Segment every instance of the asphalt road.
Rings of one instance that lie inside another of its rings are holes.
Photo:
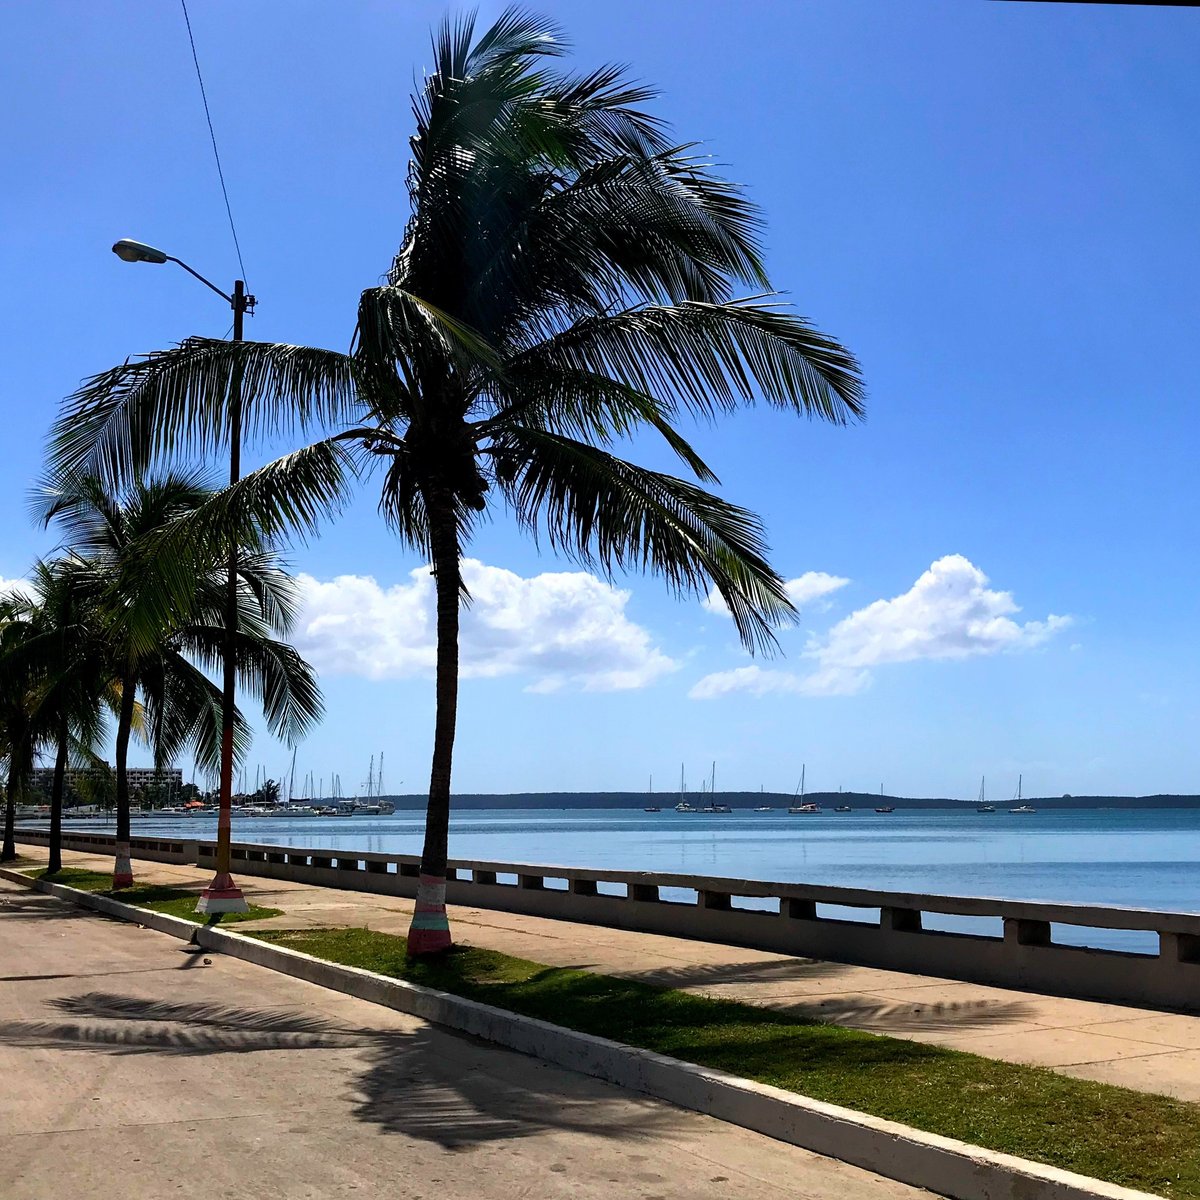
[[[258,1198],[403,1197],[413,1200],[508,1200],[520,1197],[624,1200],[779,1200],[915,1200],[928,1194],[754,1134],[422,1023],[416,1019],[242,962],[189,949],[173,938],[95,915],[0,880],[0,1193],[8,1200],[46,1200],[75,1195],[141,1200],[152,1197]]]

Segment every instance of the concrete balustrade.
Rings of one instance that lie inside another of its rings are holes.
[[[181,865],[194,864],[197,860],[197,841],[191,840],[134,837],[129,840],[132,857]],[[71,831],[64,832],[62,844],[63,849],[109,854],[114,852],[115,838],[111,835]],[[16,839],[21,843],[46,846],[49,842],[49,832],[45,829],[20,828]]]
[[[783,953],[1063,995],[1200,1012],[1200,914],[1074,904],[872,891],[865,889],[668,874],[457,860],[447,864],[447,901],[456,904],[742,946]],[[236,872],[366,892],[415,897],[420,870],[417,856],[237,843],[231,848]],[[1055,924],[1083,928],[1151,931],[1159,936],[1158,954],[1136,954],[1066,945],[1054,940]],[[139,838],[130,840],[134,857],[211,867],[215,864],[215,842]],[[1002,937],[929,929],[929,914],[998,919],[1004,924]],[[64,849],[112,853],[113,836],[72,831],[64,835]],[[880,912],[878,919],[848,920],[821,914],[818,905]],[[46,831],[21,829],[17,841],[45,845]],[[734,901],[775,902],[766,908],[742,907]],[[695,894],[695,901],[670,899],[671,892]]]

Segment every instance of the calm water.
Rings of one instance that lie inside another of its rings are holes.
[[[1200,810],[1043,811],[1031,816],[925,811],[881,815],[870,811],[804,816],[785,813],[678,814],[668,809],[657,815],[625,810],[489,810],[458,813],[451,819],[451,858],[647,870],[952,894],[1069,901],[1185,911],[1200,911]],[[421,851],[422,814],[398,813],[388,817],[314,818],[234,818],[234,840],[412,854]],[[216,833],[213,819],[145,819],[135,822],[134,833],[210,838]],[[1090,943],[1148,952],[1157,949],[1154,935],[1113,932],[1086,938]],[[992,933],[999,931],[948,917],[928,923]],[[1067,929],[1055,929],[1061,940],[1082,940]]]

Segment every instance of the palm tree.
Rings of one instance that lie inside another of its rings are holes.
[[[6,761],[5,804],[3,838],[0,844],[0,863],[17,859],[15,839],[15,812],[18,799],[24,795],[33,764],[36,745],[42,733],[37,727],[33,713],[36,707],[32,674],[25,665],[0,670],[0,756]],[[0,615],[0,662],[23,657],[23,648],[27,633],[19,624],[8,619],[7,606],[10,599],[6,597]]]
[[[525,529],[594,569],[652,569],[677,593],[705,593],[715,585],[750,650],[773,648],[773,627],[795,617],[782,582],[767,561],[762,527],[754,515],[678,477],[640,467],[613,453],[613,444],[648,429],[659,434],[701,485],[717,478],[675,426],[684,414],[707,419],[759,398],[781,409],[842,424],[861,415],[864,396],[850,352],[774,301],[759,246],[760,215],[739,188],[715,176],[707,159],[672,141],[662,122],[639,107],[654,94],[611,67],[572,77],[551,68],[564,43],[552,22],[511,9],[476,40],[472,18],[444,24],[435,42],[436,67],[418,97],[408,185],[412,214],[386,283],[362,293],[351,352],[196,338],[91,378],[66,404],[50,449],[54,463],[126,480],[159,455],[211,451],[228,436],[230,380],[239,375],[251,424],[266,431],[325,424],[332,434],[261,469],[216,499],[206,519],[234,523],[252,511],[272,531],[291,525],[311,529],[342,504],[355,477],[379,468],[381,513],[404,542],[431,561],[437,596],[436,720],[420,890],[409,946],[411,953],[435,952],[451,945],[444,900],[457,690],[461,557],[478,520],[498,503]],[[736,297],[739,282],[758,294]]]
[[[114,891],[133,883],[129,852],[130,806],[127,767],[130,738],[140,722],[160,767],[189,746],[202,767],[219,762],[221,734],[221,691],[207,674],[220,668],[226,652],[224,555],[206,552],[197,542],[190,557],[164,540],[172,525],[189,522],[211,494],[195,476],[170,474],[157,481],[137,481],[124,499],[111,496],[95,477],[63,476],[41,496],[42,519],[59,523],[88,578],[88,589],[100,618],[106,668],[116,684],[115,772],[117,816]],[[321,716],[322,703],[312,670],[282,638],[290,629],[296,613],[295,585],[261,539],[246,537],[240,549],[236,665],[243,686],[260,700],[269,730],[293,742]],[[235,723],[235,748],[240,755],[248,748],[250,733],[240,713]]]
[[[71,756],[90,765],[97,761],[96,749],[104,731],[104,705],[114,697],[104,670],[105,652],[87,564],[69,556],[51,563],[37,562],[32,573],[29,592],[18,592],[0,601],[0,618],[9,634],[0,661],[0,671],[24,679],[28,717],[54,753],[48,871],[61,871],[61,826],[66,767]]]

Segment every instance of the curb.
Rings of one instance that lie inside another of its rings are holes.
[[[800,1147],[957,1200],[1163,1200],[1155,1196],[933,1134],[717,1071],[565,1028],[361,969],[328,962],[300,952],[126,904],[0,867],[0,877],[56,897],[366,1001],[382,1005],[574,1071],[592,1076]]]

